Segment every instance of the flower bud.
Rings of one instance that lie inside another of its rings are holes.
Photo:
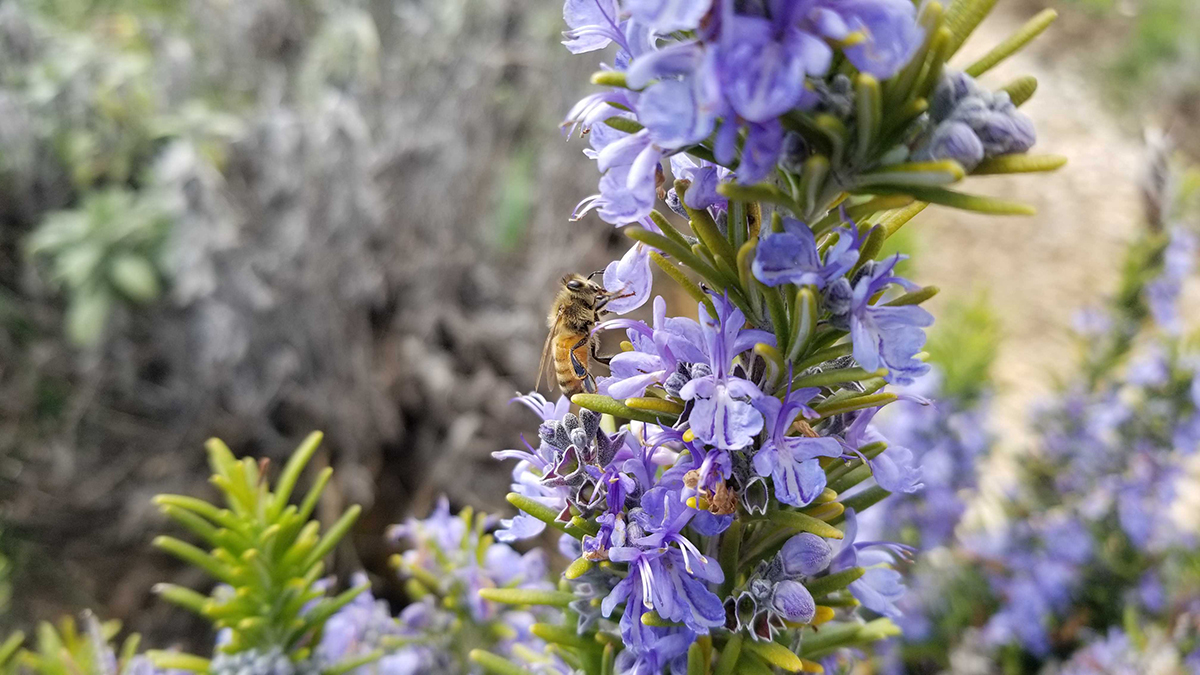
[[[984,159],[985,153],[984,144],[972,128],[962,121],[950,120],[939,125],[927,141],[913,153],[912,159],[916,161],[932,161],[949,159],[956,161],[969,171],[975,168]]]
[[[1032,148],[1036,141],[1036,131],[1032,122],[1029,118],[1010,106],[1011,110],[991,112],[982,123],[974,128],[982,143],[987,157],[1024,152]]]
[[[849,281],[843,277],[836,280],[826,289],[824,301],[827,308],[834,317],[844,317],[849,314],[853,300],[853,291]]]
[[[826,540],[816,535],[809,533],[801,533],[794,536],[785,543],[777,556],[783,576],[792,578],[813,575],[827,569],[833,557],[832,547]]]
[[[787,171],[797,175],[801,172],[804,163],[812,154],[810,146],[801,134],[790,130],[785,136],[783,154],[780,161],[780,166]]]
[[[969,75],[961,72],[946,72],[940,81],[930,101],[929,114],[934,121],[941,122],[950,116],[960,101],[979,92],[979,87]]]
[[[786,580],[775,584],[771,604],[774,611],[788,621],[799,623],[809,623],[815,615],[816,607],[814,599],[804,585],[796,581]]]

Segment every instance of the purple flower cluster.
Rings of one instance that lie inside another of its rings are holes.
[[[1187,495],[1196,489],[1189,471],[1200,445],[1200,362],[1193,346],[1177,337],[1178,288],[1190,266],[1190,233],[1174,233],[1161,261],[1143,259],[1156,272],[1151,283],[1138,286],[1158,323],[1138,323],[1135,334],[1125,334],[1127,320],[1118,315],[1090,322],[1097,329],[1088,334],[1089,344],[1123,345],[1116,359],[1101,361],[1107,369],[1088,371],[1034,413],[1037,450],[1024,460],[1019,483],[1012,488],[1013,521],[971,535],[960,552],[986,579],[998,606],[983,628],[984,642],[993,648],[1016,647],[1039,660],[1080,643],[1078,623],[1097,617],[1110,621],[1128,611],[1159,625],[1175,623],[1182,608],[1197,607],[1200,591],[1181,570],[1195,564],[1195,522],[1188,522]],[[1143,672],[1128,644],[1126,636],[1117,631],[1081,650],[1061,672]],[[938,462],[922,457],[926,482],[932,484]],[[1115,304],[1115,313],[1128,311],[1128,299]],[[1154,310],[1156,293],[1167,303]]]
[[[481,588],[551,589],[544,551],[536,549],[523,555],[504,543],[495,543],[483,533],[495,525],[494,519],[468,514],[452,515],[444,497],[426,520],[411,519],[391,529],[390,538],[411,544],[395,561],[402,573],[409,578],[409,589],[418,597],[397,616],[392,616],[386,602],[364,592],[332,616],[326,624],[314,654],[319,663],[333,665],[380,651],[382,657],[353,671],[360,674],[379,673],[386,675],[415,675],[434,672],[466,672],[466,651],[477,646],[478,632],[501,637],[491,648],[501,654],[540,654],[545,645],[529,631],[539,616],[480,598]]]
[[[843,572],[861,570],[861,575],[842,585],[863,606],[883,616],[896,616],[904,585],[891,564],[910,555],[911,548],[885,542],[855,541],[856,514],[827,489],[829,472],[863,463],[883,490],[910,492],[919,488],[919,473],[910,451],[898,446],[866,456],[863,449],[887,447],[870,423],[878,407],[825,418],[812,407],[842,390],[836,388],[783,386],[777,397],[755,349],[776,344],[772,333],[747,326],[746,316],[726,296],[709,296],[714,315],[705,303],[698,305],[699,320],[666,316],[664,300],[655,298],[652,323],[617,318],[601,325],[602,330],[625,330],[629,348],[611,359],[611,376],[599,378],[600,396],[676,401],[680,412],[656,423],[636,421],[619,429],[605,429],[600,414],[587,408],[572,414],[563,398],[555,405],[536,393],[516,398],[542,418],[537,447],[493,453],[497,458],[519,460],[513,472],[513,492],[530,501],[531,508],[504,523],[497,537],[506,542],[541,534],[547,519],[530,512],[535,504],[565,532],[563,550],[583,565],[574,582],[580,631],[615,620],[626,649],[618,656],[618,672],[659,672],[670,664],[680,667],[695,639],[718,629],[742,633],[755,640],[771,640],[781,631],[812,622],[819,605],[805,584]],[[806,531],[769,546],[765,520],[760,528],[762,555],[749,559],[745,577],[718,564],[718,543],[737,517],[761,517],[769,511],[807,507],[846,521],[845,532],[835,540]],[[892,280],[888,265],[881,274],[864,271],[863,278]]]
[[[970,538],[966,544],[980,559],[997,562],[999,571],[988,575],[992,591],[1000,602],[1000,609],[991,616],[984,628],[984,640],[991,645],[1018,644],[1032,654],[1043,657],[1049,654],[1052,644],[1051,635],[1061,617],[1069,609],[1081,586],[1087,565],[1093,561],[1095,553],[1092,536],[1085,523],[1067,513],[1055,512],[1047,515],[1014,522],[998,533]]]
[[[596,159],[602,175],[599,194],[588,198],[577,211],[576,217],[594,208],[605,221],[619,225],[647,219],[663,176],[662,160],[671,156],[675,174],[711,188],[724,178],[721,167],[733,167],[738,182],[753,183],[768,177],[782,158],[788,113],[813,109],[821,102],[819,82],[830,73],[836,54],[833,45],[841,45],[840,54],[859,71],[883,79],[893,76],[914,56],[925,35],[908,0],[825,0],[750,2],[727,0],[566,0],[563,14],[568,26],[563,44],[575,54],[617,46],[611,69],[624,75],[626,87],[588,96],[569,113],[566,125],[592,131],[590,155]],[[674,156],[702,144],[715,160],[716,165],[689,159],[680,167]],[[632,122],[619,132],[600,123],[616,116]],[[692,209],[708,200],[696,196]]]
[[[991,92],[979,86],[972,77],[963,72],[945,73],[930,102],[928,128],[914,149],[912,158],[919,161],[950,159],[956,161],[968,170],[975,169],[984,159],[1028,151],[1036,143],[1036,133],[1032,121],[1015,107],[1007,92]]]
[[[1196,450],[1195,427],[1200,398],[1193,396],[1198,374],[1188,358],[1154,345],[1148,352],[1136,356],[1123,376],[1092,392],[1078,387],[1039,412],[1036,422],[1043,453],[1030,469],[1018,499],[1031,510],[1052,509],[1049,514],[1027,516],[994,533],[973,538],[968,548],[982,560],[1001,607],[987,624],[984,636],[991,645],[1017,644],[1036,656],[1047,656],[1055,641],[1056,631],[1082,613],[1088,580],[1107,579],[1108,596],[1148,616],[1164,618],[1196,592],[1189,585],[1169,582],[1172,566],[1164,563],[1196,547],[1195,536],[1176,519],[1176,505],[1187,488],[1185,468]],[[1121,551],[1120,563],[1114,562],[1114,550]]]
[[[1184,283],[1195,267],[1198,243],[1195,234],[1181,227],[1172,229],[1170,240],[1163,254],[1163,264],[1161,274],[1147,284],[1145,295],[1154,321],[1165,330],[1173,334],[1180,333],[1181,323],[1179,312],[1179,299]]]

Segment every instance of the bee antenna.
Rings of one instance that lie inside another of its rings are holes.
[[[598,275],[599,275],[603,274],[604,270],[597,270],[588,275],[587,280],[591,280]]]

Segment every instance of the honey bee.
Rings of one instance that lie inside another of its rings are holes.
[[[566,274],[561,281],[562,287],[557,294],[548,317],[549,332],[542,353],[537,386],[539,386],[547,365],[553,355],[554,370],[560,390],[568,397],[578,393],[595,393],[597,389],[591,366],[592,359],[606,365],[611,359],[597,354],[598,342],[592,335],[592,331],[610,300],[632,296],[610,292],[591,280],[599,271],[587,277],[577,274]]]

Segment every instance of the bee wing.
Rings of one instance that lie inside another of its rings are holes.
[[[545,378],[551,392],[553,391],[553,378],[549,375],[547,367],[549,362],[554,338],[557,333],[562,320],[563,313],[560,311],[557,315],[554,326],[550,330],[545,341],[535,382],[534,390],[537,391]]]

